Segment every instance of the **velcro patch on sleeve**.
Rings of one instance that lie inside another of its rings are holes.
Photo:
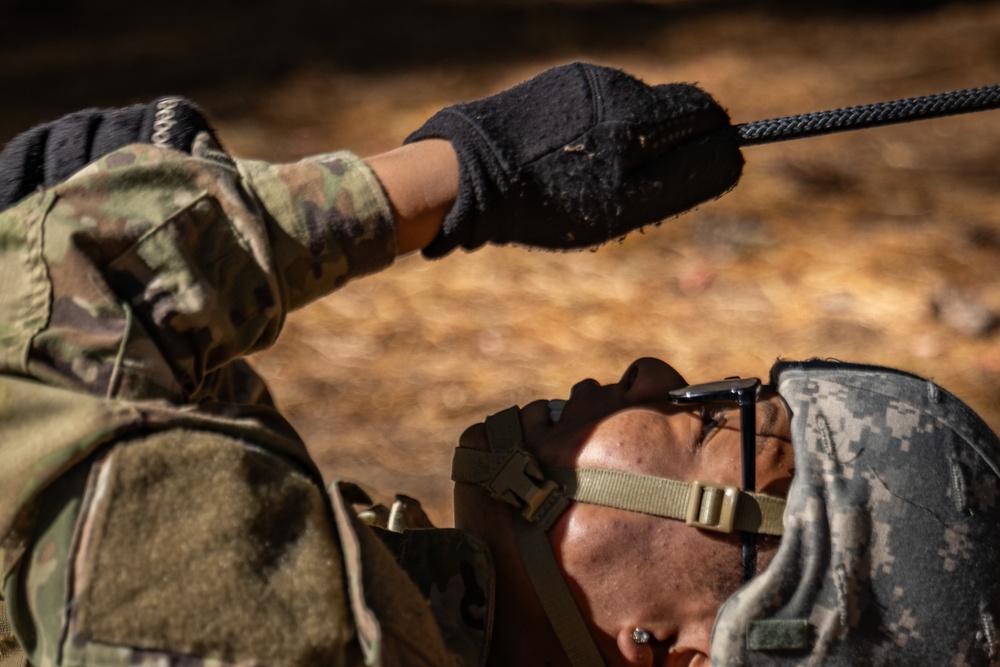
[[[240,441],[220,434],[177,429],[117,446],[101,466],[76,562],[77,635],[87,641],[275,667],[301,667],[343,663],[345,649],[354,636],[344,591],[342,555],[322,489],[292,463]]]

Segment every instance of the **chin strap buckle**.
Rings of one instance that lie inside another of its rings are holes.
[[[569,501],[555,482],[546,478],[535,458],[525,450],[518,448],[509,451],[504,459],[499,463],[493,476],[485,485],[493,497],[522,510],[522,516],[531,523],[536,523],[541,530],[546,531],[567,506]]]
[[[687,525],[702,529],[725,533],[733,533],[736,517],[736,511],[741,492],[736,486],[708,483],[694,480],[691,485],[685,521]]]
[[[480,485],[489,492],[493,498],[520,510],[524,519],[535,529],[547,531],[568,506],[571,498],[563,489],[558,479],[553,479],[542,469],[537,460],[524,446],[519,417],[519,409],[515,407],[488,417],[485,422],[487,438],[490,444],[490,451],[459,447],[455,449],[452,465],[452,481]]]

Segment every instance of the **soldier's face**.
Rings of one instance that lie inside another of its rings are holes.
[[[741,557],[738,537],[700,531],[678,521],[575,502],[549,533],[575,598],[609,664],[694,664],[707,657],[712,626],[720,603],[738,588],[742,580]],[[556,421],[549,401],[537,401],[525,406],[520,415],[528,448],[549,465],[602,468],[641,473],[685,481],[701,480],[739,486],[741,474],[738,410],[708,411],[708,422],[701,408],[674,406],[664,399],[668,391],[688,384],[672,367],[656,359],[640,359],[629,366],[618,383],[603,385],[589,379],[575,385]],[[784,495],[794,470],[785,402],[773,392],[765,392],[757,408],[758,455],[757,490]],[[484,447],[484,430],[478,425],[462,435],[463,446]],[[636,626],[649,630],[654,640],[639,646],[630,637]],[[768,563],[774,548],[763,548],[761,565]]]

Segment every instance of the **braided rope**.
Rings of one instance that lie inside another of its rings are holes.
[[[1000,108],[1000,84],[927,96],[856,106],[751,122],[734,126],[740,146],[749,146],[885,125]]]

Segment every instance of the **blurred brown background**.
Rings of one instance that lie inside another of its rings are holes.
[[[415,255],[291,316],[279,345],[253,359],[328,475],[358,480],[382,499],[397,491],[420,497],[442,525],[450,521],[449,453],[464,426],[513,403],[567,396],[572,383],[587,376],[613,382],[636,356],[660,355],[693,382],[733,375],[765,375],[774,359],[818,356],[891,365],[932,377],[978,409],[995,429],[1000,427],[1000,345],[994,322],[1000,300],[1000,111],[746,149],[747,167],[737,190],[685,216],[593,252],[559,254],[493,248],[429,263]],[[651,82],[696,81],[728,108],[735,122],[1000,83],[1000,6],[994,3],[902,2],[768,2],[408,0],[173,2],[0,1],[0,144],[34,123],[86,106],[119,105],[173,93],[191,96],[209,111],[229,150],[239,155],[280,161],[342,147],[364,155],[392,148],[440,106],[497,91],[552,65],[582,59],[621,67]]]

